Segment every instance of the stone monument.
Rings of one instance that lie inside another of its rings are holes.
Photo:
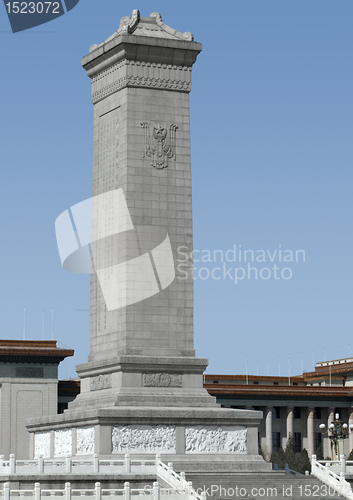
[[[194,41],[191,33],[181,33],[165,25],[157,12],[143,18],[136,9],[130,17],[123,17],[118,30],[103,43],[91,47],[81,63],[91,80],[94,111],[93,194],[91,202],[91,302],[90,355],[87,363],[76,367],[81,381],[81,393],[62,415],[33,419],[26,425],[32,437],[32,456],[97,455],[103,458],[126,453],[141,455],[161,453],[164,461],[173,460],[176,469],[188,471],[268,470],[270,466],[258,455],[258,427],[262,414],[254,411],[221,409],[203,387],[203,373],[209,361],[195,357],[193,345],[193,273],[178,270],[178,247],[190,256],[192,249],[192,216],[189,105],[192,67],[203,46]],[[79,238],[82,209],[88,206],[88,200],[72,208]]]

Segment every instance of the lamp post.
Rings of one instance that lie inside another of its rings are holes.
[[[340,420],[338,412],[337,414],[336,412],[334,421],[330,423],[327,430],[325,430],[326,426],[324,423],[320,424],[319,427],[323,435],[327,435],[330,439],[332,459],[340,460],[340,442],[347,438],[349,434],[349,431],[353,432],[353,424],[350,424],[348,429],[348,424]],[[342,451],[343,453],[343,446]]]

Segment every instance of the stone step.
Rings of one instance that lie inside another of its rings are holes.
[[[271,499],[276,497],[276,500],[301,500],[312,497],[324,500],[342,500],[343,497],[339,496],[333,489],[329,489],[325,484],[313,476],[307,476],[285,475],[282,476],[269,474],[253,475],[229,474],[216,474],[212,475],[192,474],[187,475],[187,480],[192,481],[193,487],[197,492],[206,491],[206,495],[214,500],[237,500],[243,498],[247,500]]]

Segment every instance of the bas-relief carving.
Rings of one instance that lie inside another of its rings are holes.
[[[166,426],[160,425],[156,426],[142,425],[129,425],[125,426],[112,426],[112,452],[118,452],[131,453],[135,452],[142,453],[155,453],[159,452],[168,453],[175,453],[176,449],[176,433],[175,426]]]
[[[72,429],[65,429],[63,430],[55,430],[54,453],[55,456],[65,456],[72,455]]]
[[[104,389],[111,388],[112,386],[112,378],[111,374],[99,374],[101,375],[91,378],[90,383],[90,387],[91,391],[101,390]]]
[[[95,104],[106,97],[118,91],[127,86],[132,87],[155,88],[165,90],[172,90],[184,92],[191,92],[191,68],[186,66],[181,66],[135,61],[124,60],[119,62],[92,78],[92,102]],[[164,78],[159,77],[162,70]],[[148,75],[146,77],[146,70]]]
[[[34,440],[35,438],[34,453],[34,458],[38,458],[41,456],[44,458],[49,458],[50,456],[50,431],[46,432],[43,432],[35,433]]]
[[[95,447],[95,427],[77,427],[77,444],[76,446],[78,455],[83,454],[93,454]]]
[[[182,387],[182,375],[180,374],[156,373],[152,374],[143,374],[143,385],[146,387]]]
[[[247,430],[245,426],[229,426],[225,427],[215,426],[194,426],[194,427],[185,427],[185,453],[232,453],[245,454],[247,450]]]
[[[157,169],[164,169],[168,167],[168,160],[173,158],[176,162],[176,146],[175,142],[177,126],[174,124],[169,125],[169,127],[163,127],[159,124],[156,126],[152,126],[152,133],[150,130],[150,124],[147,122],[142,122],[141,125],[144,129],[144,139],[145,145],[143,154],[143,158],[147,157],[151,158],[151,166]]]

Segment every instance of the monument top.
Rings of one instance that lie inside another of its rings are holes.
[[[150,13],[150,17],[140,17],[140,13],[139,10],[134,10],[131,18],[128,16],[122,17],[119,28],[113,36],[117,36],[121,33],[126,33],[143,36],[161,37],[164,38],[184,40],[189,41],[193,41],[193,35],[188,32],[183,33],[171,28],[162,22],[161,14],[157,12]]]
[[[159,63],[192,66],[198,54],[202,49],[202,45],[194,41],[193,35],[189,32],[182,33],[168,26],[163,22],[160,14],[156,12],[151,13],[150,17],[141,17],[139,10],[133,10],[132,17],[126,16],[122,17],[119,28],[108,38],[100,44],[95,44],[90,47],[89,54],[82,59],[82,65],[87,71],[88,75],[92,76],[90,70],[98,65],[100,71],[106,66],[105,61],[113,56],[114,62],[124,59]]]

